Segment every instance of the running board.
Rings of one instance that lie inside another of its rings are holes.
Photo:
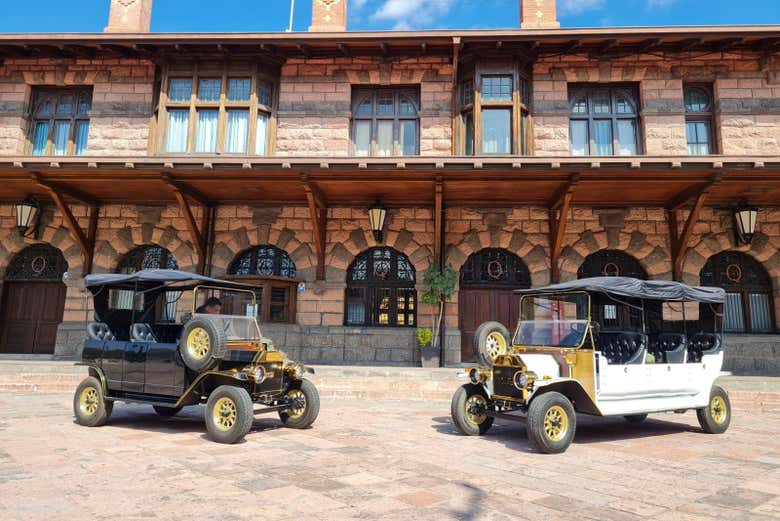
[[[487,410],[484,412],[487,416],[495,418],[524,423],[528,422],[527,421],[527,416],[506,413]]]
[[[116,397],[106,397],[104,400],[114,402],[123,402],[170,408],[174,407],[176,402],[163,402],[146,400],[134,398]],[[255,415],[264,414],[281,411],[289,409],[289,404],[285,404],[273,406],[262,406],[258,408],[256,403],[252,413]]]

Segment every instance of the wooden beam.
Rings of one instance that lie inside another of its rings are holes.
[[[88,206],[98,206],[99,204],[95,198],[85,193],[73,188],[64,186],[60,184],[50,182],[41,178],[39,174],[35,173],[31,173],[30,176],[31,180],[38,186],[48,191],[54,190],[59,194],[68,197]]]
[[[460,57],[461,41],[461,37],[453,37],[452,41],[453,51],[453,71],[451,87],[451,111],[452,115],[451,122],[451,134],[453,138],[451,141],[451,155],[456,156],[458,152],[458,145],[460,137],[459,131],[459,121],[460,115],[457,109],[459,101],[459,94],[458,90],[459,84],[458,77],[459,61]]]
[[[313,228],[313,235],[317,257],[316,276],[317,280],[325,280],[325,253],[327,221],[327,202],[318,186],[309,180],[306,176],[302,176],[303,187],[306,195]]]
[[[708,182],[695,185],[685,189],[667,203],[666,208],[667,210],[676,211],[690,202],[694,198],[704,191],[708,192],[722,181],[723,175],[719,173],[713,176]]]
[[[195,220],[193,213],[184,193],[177,189],[173,189],[173,193],[177,201],[178,205],[187,225],[194,248],[198,257],[197,271],[202,274],[205,267],[206,247],[206,243],[204,237]]]
[[[83,273],[84,276],[91,273],[93,264],[97,230],[99,213],[99,206],[91,206],[89,213],[89,224],[86,237],[89,256],[84,260]]]
[[[575,188],[579,181],[578,175],[573,175],[569,182],[560,188],[554,197],[550,202],[549,218],[551,253],[551,283],[555,283],[559,282],[560,276],[560,270],[559,261],[563,243],[568,215]]]
[[[202,206],[211,206],[211,201],[206,196],[190,186],[172,178],[167,173],[161,176],[162,182],[174,190],[182,193]]]
[[[444,218],[443,213],[443,183],[440,178],[435,182],[434,197],[434,237],[433,241],[434,261],[434,265],[440,268],[443,267],[442,245],[443,227]]]

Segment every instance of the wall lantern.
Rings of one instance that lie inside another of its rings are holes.
[[[755,234],[758,209],[754,207],[749,206],[745,200],[734,210],[734,216],[736,224],[737,234],[737,240],[743,244],[750,244]]]
[[[14,206],[15,212],[17,229],[21,237],[27,236],[31,233],[36,233],[38,223],[38,219],[40,212],[40,204],[34,199],[29,197]]]
[[[374,205],[369,208],[369,216],[371,229],[377,243],[381,244],[383,239],[383,234],[384,224],[387,212],[387,209],[381,205],[378,200]]]

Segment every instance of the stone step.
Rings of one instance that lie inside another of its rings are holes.
[[[312,377],[323,397],[411,400],[449,400],[456,389],[465,381],[456,377],[459,369],[357,366],[313,366],[316,373]],[[0,364],[0,392],[41,392],[45,393],[72,392],[87,373],[86,368],[66,361],[12,361],[2,360]],[[755,412],[780,412],[780,377],[741,377],[725,376],[717,382],[728,391],[735,410],[747,410]]]

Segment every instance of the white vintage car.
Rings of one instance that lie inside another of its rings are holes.
[[[543,453],[558,453],[565,451],[575,437],[576,413],[604,416],[623,416],[628,422],[642,422],[649,413],[696,410],[701,428],[708,433],[722,433],[729,427],[731,412],[728,394],[714,382],[720,376],[723,359],[723,306],[726,294],[721,288],[694,287],[675,282],[641,280],[622,277],[597,277],[558,284],[542,288],[518,291],[521,295],[519,323],[512,336],[500,322],[486,322],[476,331],[475,340],[483,365],[467,369],[463,374],[471,381],[458,389],[452,398],[451,413],[455,426],[465,435],[484,435],[496,418],[526,421],[529,442]]]

